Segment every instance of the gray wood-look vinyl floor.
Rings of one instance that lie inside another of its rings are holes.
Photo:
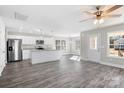
[[[87,87],[94,88],[96,87],[99,88],[107,87],[108,88],[124,87],[124,69],[117,68],[109,66],[107,66],[91,62],[80,61],[80,62],[69,60],[70,55],[66,56],[63,56],[63,57],[60,61],[43,63],[39,64],[32,65],[30,61],[30,60],[20,62],[12,63],[8,63],[3,72],[1,77],[0,78],[0,87],[6,88],[10,87],[27,88],[68,88],[83,88]]]

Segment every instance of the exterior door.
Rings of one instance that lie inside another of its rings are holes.
[[[94,34],[88,35],[88,43],[87,41],[88,45],[88,60],[95,61],[96,62],[100,62],[101,57],[100,48],[100,43],[101,41],[100,34],[96,33],[98,34]]]
[[[1,73],[4,67],[5,67],[6,59],[6,47],[5,34],[5,26],[1,18],[0,19],[0,76],[1,74]]]

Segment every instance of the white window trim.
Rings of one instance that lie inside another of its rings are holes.
[[[107,53],[107,57],[110,58],[123,59],[124,59],[124,57],[116,56],[112,55],[114,56],[110,55],[110,53],[109,51],[110,45],[114,45],[115,44],[110,44],[109,36],[110,37],[108,32],[107,37],[107,51],[106,49]],[[123,45],[124,45],[124,44],[120,44]],[[120,30],[119,32],[121,32]],[[111,31],[110,33],[112,33]]]

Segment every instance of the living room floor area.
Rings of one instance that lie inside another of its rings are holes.
[[[85,61],[80,61],[70,60],[70,57],[72,57],[72,55],[66,55],[65,57],[64,55],[60,61],[43,63],[32,65],[30,61],[30,60],[19,62],[12,63],[8,63],[4,70],[2,74],[2,77],[0,77],[0,87],[8,88],[9,87],[16,87],[23,88],[21,87],[28,88],[35,87],[46,88],[72,88],[72,87],[76,88],[87,87],[95,87],[99,88],[106,87],[124,87],[124,69],[117,68],[109,66],[103,65],[96,63]]]

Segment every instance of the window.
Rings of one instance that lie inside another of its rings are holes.
[[[75,48],[76,50],[80,50],[80,40],[76,40],[75,43]]]
[[[90,38],[90,49],[97,49],[97,37],[95,36],[91,37]]]
[[[56,40],[56,50],[60,50],[60,40]]]
[[[56,50],[62,50],[66,51],[66,41],[64,40],[56,40]]]
[[[108,33],[108,56],[119,57],[124,58],[124,32],[114,32],[112,33]]]

